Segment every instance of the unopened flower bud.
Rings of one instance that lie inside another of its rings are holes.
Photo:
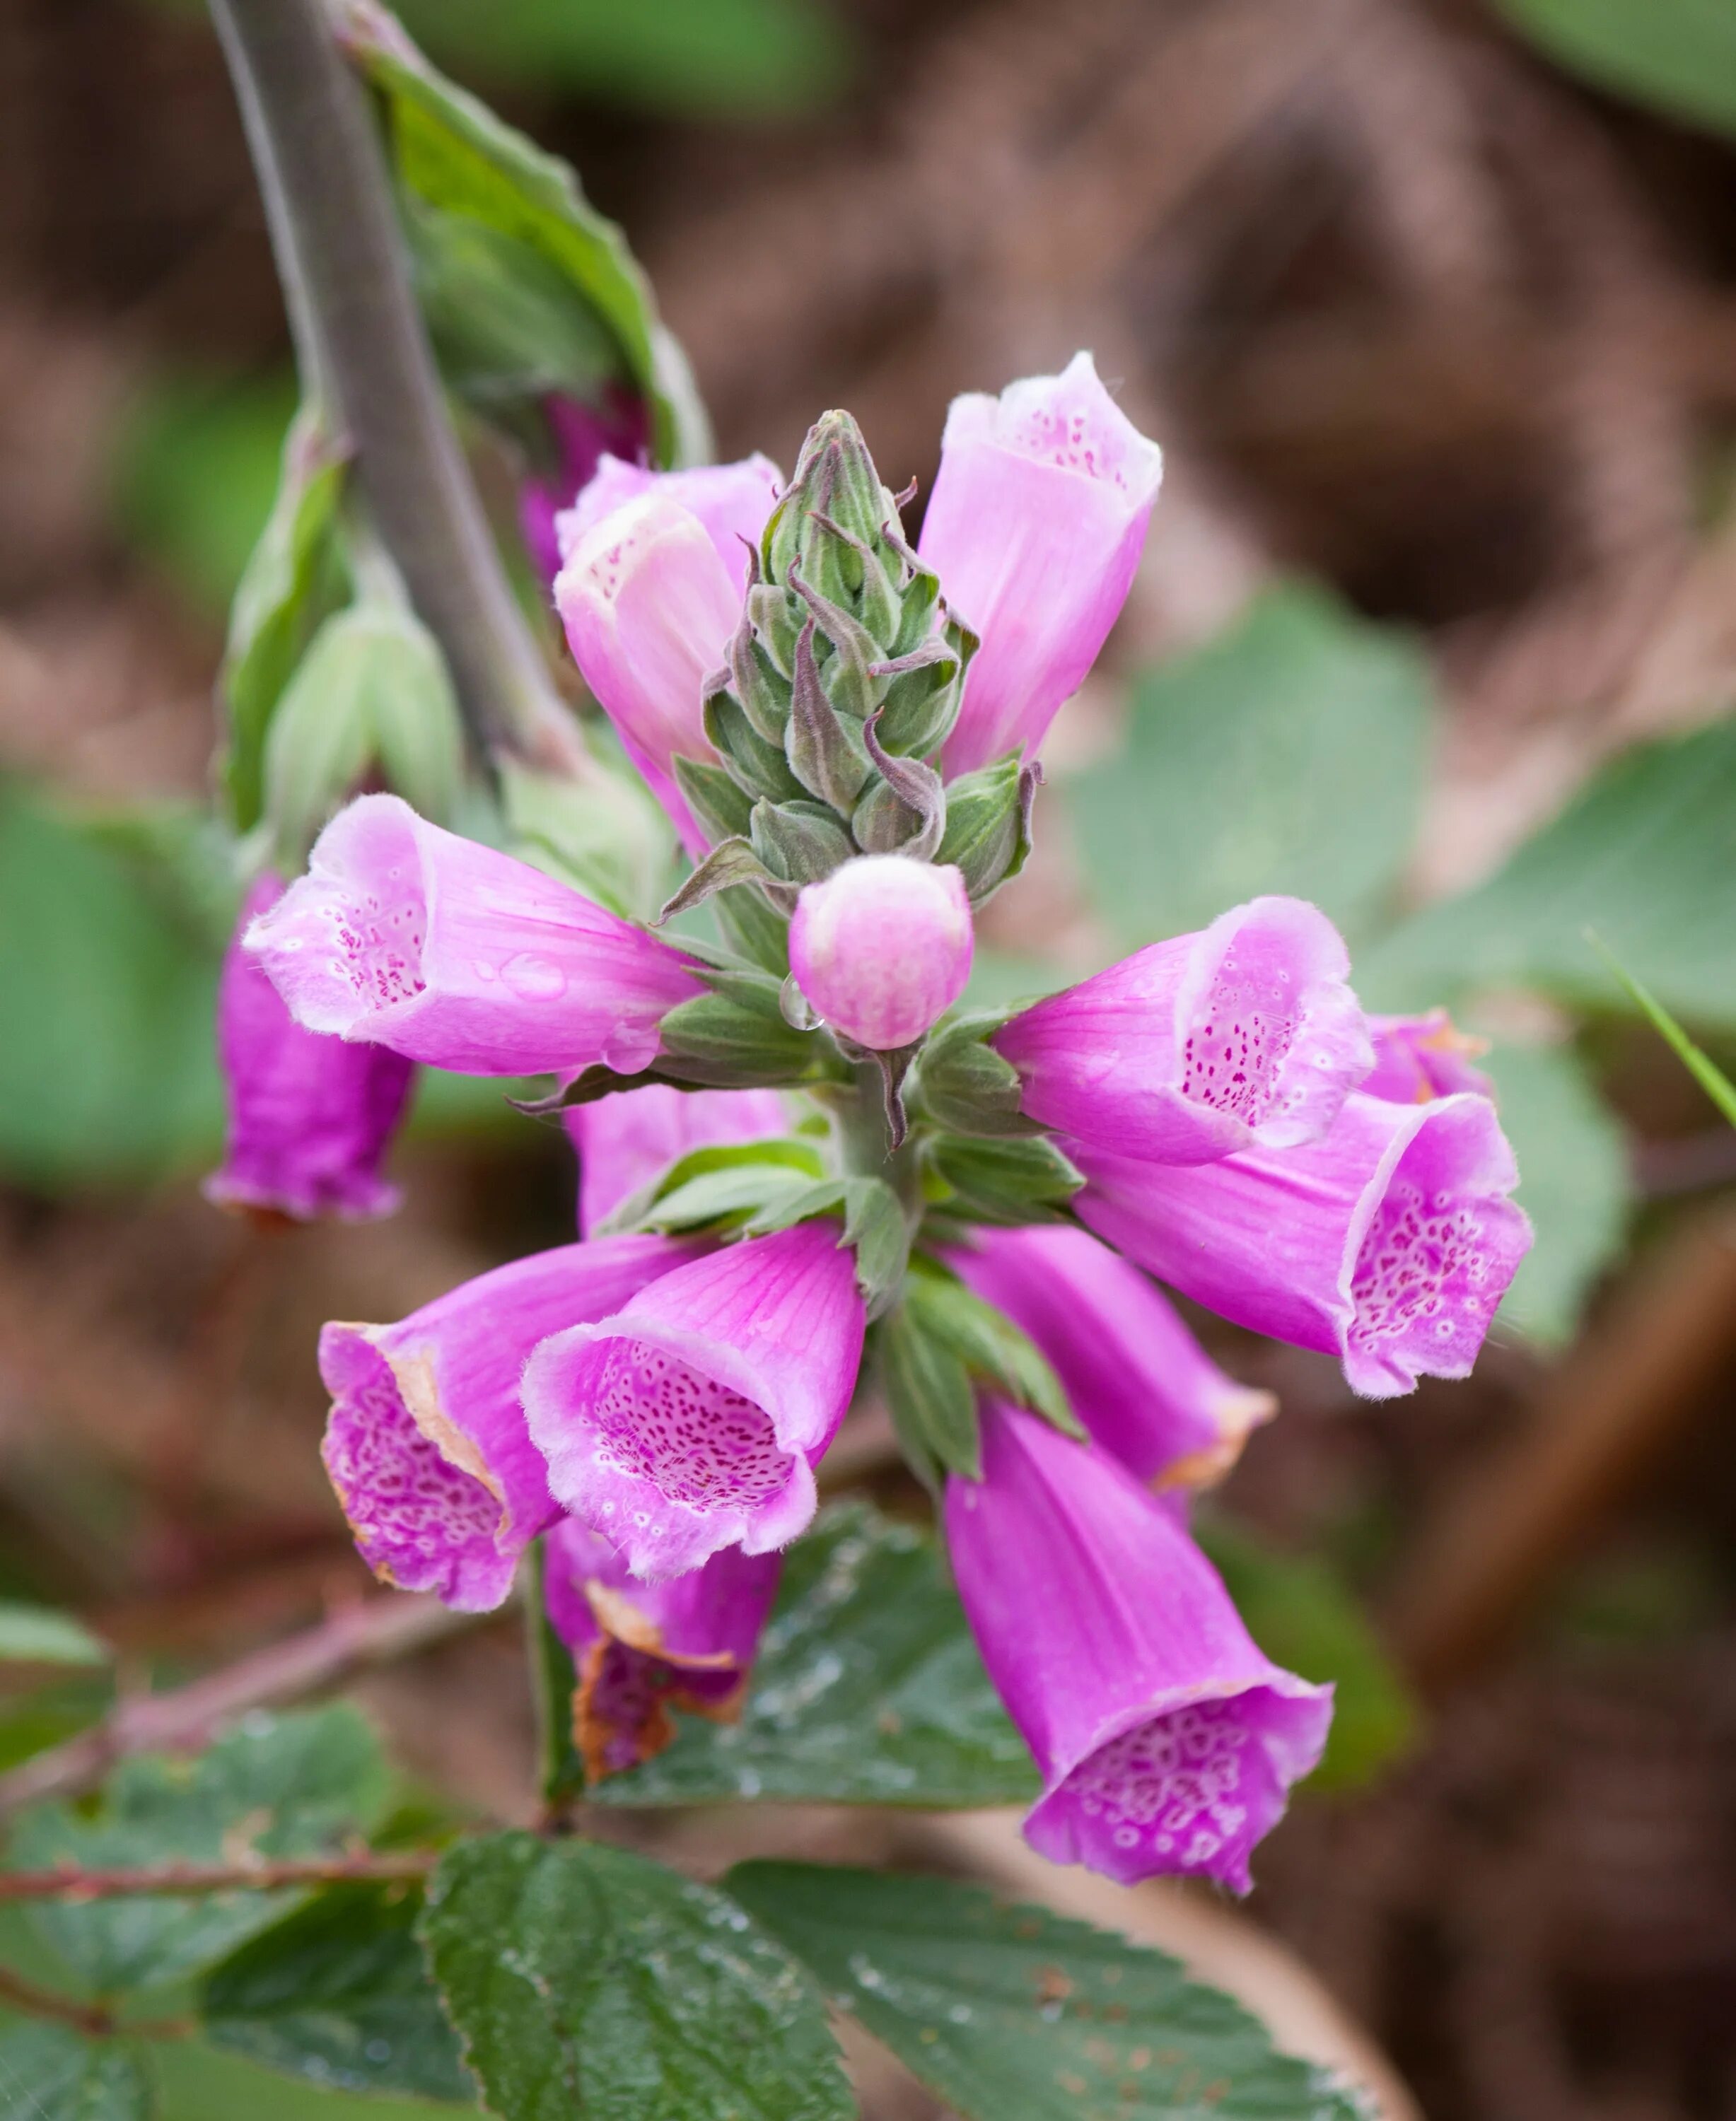
[[[896,855],[858,856],[801,893],[790,932],[790,961],[797,984],[811,1005],[831,1028],[870,1050],[890,1051],[913,1043],[958,1000],[969,978],[973,930],[964,879],[956,867],[926,865]]]

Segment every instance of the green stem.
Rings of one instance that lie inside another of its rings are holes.
[[[501,746],[552,770],[583,774],[589,763],[507,582],[482,505],[454,431],[413,291],[385,162],[363,94],[334,44],[320,0],[211,0],[255,159],[305,376],[352,443],[374,517],[419,613],[441,645],[474,738],[485,751]]]

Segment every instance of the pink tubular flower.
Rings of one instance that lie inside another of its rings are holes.
[[[939,470],[920,536],[921,556],[938,573],[949,604],[982,638],[967,677],[960,718],[945,748],[949,777],[988,763],[1020,746],[1033,758],[1059,707],[1080,688],[1119,614],[1136,570],[1161,475],[1161,452],[1122,415],[1099,380],[1090,355],[1080,352],[1060,376],[1024,379],[994,398],[977,393],[954,399],[948,415]]]
[[[703,681],[721,666],[741,616],[751,547],[757,543],[779,489],[779,474],[767,459],[757,456],[741,464],[689,472],[655,474],[608,459],[561,528],[567,554],[553,592],[572,653],[586,682],[613,722],[627,751],[679,830],[690,854],[702,854],[707,843],[674,780],[672,760],[678,753],[702,760],[712,753],[702,723]]]
[[[1214,1364],[1169,1303],[1144,1274],[1080,1228],[1057,1225],[976,1231],[973,1248],[949,1253],[948,1262],[977,1295],[1003,1312],[1028,1334],[1056,1371],[1073,1410],[1096,1444],[1115,1457],[1139,1480],[1162,1489],[1196,1488],[1220,1479],[1234,1464],[1251,1429],[1271,1419],[1277,1404],[1271,1393],[1238,1384]]]
[[[665,1750],[675,1735],[669,1711],[675,1707],[720,1722],[735,1719],[781,1572],[782,1556],[724,1549],[698,1569],[660,1585],[634,1583],[610,1542],[569,1517],[553,1527],[545,1542],[545,1599],[550,1622],[573,1657],[577,1681],[572,1704],[573,1737],[591,1783],[640,1764]]]
[[[1318,1764],[1330,1722],[1332,1688],[1313,1685],[1271,1664],[1249,1638],[1219,1578],[1174,1517],[1104,1450],[1080,1446],[1025,1413],[990,1400],[982,1408],[983,1480],[948,1479],[945,1531],[965,1612],[990,1675],[1043,1773],[1044,1792],[1024,1823],[1026,1840],[1051,1861],[1082,1863],[1124,1884],[1159,1873],[1205,1874],[1245,1893],[1251,1849],[1281,1815],[1290,1786]]]
[[[229,1120],[224,1163],[204,1183],[206,1196],[221,1205],[273,1211],[302,1220],[329,1214],[355,1221],[388,1214],[399,1205],[399,1191],[380,1177],[380,1164],[403,1113],[415,1074],[412,1062],[380,1047],[356,1047],[304,1029],[296,1023],[262,967],[242,948],[240,938],[251,921],[271,907],[284,891],[281,879],[264,875],[250,892],[224,961],[217,1000],[217,1042],[228,1098]]]
[[[626,1074],[644,1068],[657,1054],[661,1017],[702,991],[685,958],[667,944],[525,864],[427,823],[399,798],[377,794],[355,799],[320,835],[306,874],[247,930],[246,948],[258,956],[296,1021],[308,1029],[376,1043],[411,1059],[475,1075],[576,1071],[599,1061]]]
[[[1346,981],[1349,957],[1334,927],[1314,906],[1294,898],[1267,896],[1225,912],[1206,930],[1153,945],[1013,1018],[991,1042],[1022,1076],[1022,1108],[1033,1118],[1108,1152],[1168,1163],[1202,1163],[1238,1150],[1290,1149],[1324,1136],[1348,1093],[1368,1072],[1374,1057],[1364,1016]]]
[[[543,410],[560,457],[559,472],[552,478],[534,476],[524,481],[520,492],[520,524],[537,573],[545,582],[553,583],[564,557],[560,533],[563,515],[573,496],[591,480],[600,462],[637,461],[650,441],[648,408],[642,399],[618,385],[610,385],[599,404],[589,405],[558,393],[543,399]]]
[[[791,1123],[781,1094],[770,1089],[685,1092],[655,1084],[566,1110],[563,1123],[580,1160],[579,1225],[581,1236],[590,1233],[629,1197],[689,1152],[702,1147],[752,1141],[783,1135]]]
[[[808,1002],[828,1025],[866,1048],[888,1051],[917,1042],[962,994],[969,977],[973,946],[972,916],[962,874],[953,865],[937,866],[893,854],[856,856],[800,893],[790,930],[790,962],[797,984]]]
[[[1491,1097],[1493,1088],[1487,1076],[1469,1064],[1487,1051],[1488,1041],[1457,1030],[1445,1009],[1438,1008],[1421,1016],[1374,1016],[1368,1019],[1375,1057],[1374,1070],[1360,1086],[1365,1093],[1397,1102],[1419,1102],[1462,1091]]]
[[[859,1368],[866,1322],[851,1252],[841,1246],[837,1224],[822,1219],[726,1248],[653,1281],[610,1316],[562,1331],[538,1349],[525,1374],[524,1402],[531,1435],[548,1461],[551,1489],[563,1507],[618,1546],[634,1576],[654,1581],[683,1573],[730,1545],[758,1555],[786,1544],[812,1520],[816,1499],[813,1469],[847,1410]]]
[[[628,1236],[536,1254],[470,1280],[392,1326],[329,1322],[320,1339],[320,1373],[333,1401],[322,1453],[362,1556],[382,1579],[406,1590],[432,1590],[460,1610],[488,1611],[506,1597],[522,1548],[558,1514],[548,1491],[547,1470],[527,1431],[520,1396],[520,1374],[533,1349],[550,1334],[613,1311],[651,1280],[694,1256],[694,1245],[653,1236]]]
[[[1518,1180],[1513,1155],[1488,1100],[1466,1093],[1403,1106],[1353,1093],[1325,1140],[1278,1154],[1258,1150],[1198,1167],[1153,1165],[1074,1142],[1066,1147],[1090,1182],[1073,1204],[1080,1220],[1164,1281],[1232,1321],[1283,1340],[1338,1355],[1352,1390],[1373,1399],[1409,1392],[1422,1374],[1454,1378],[1468,1375],[1502,1296],[1532,1240],[1528,1219],[1507,1197]]]

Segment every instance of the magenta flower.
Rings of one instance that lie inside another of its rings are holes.
[[[559,533],[562,513],[595,473],[600,461],[627,459],[636,464],[650,443],[650,416],[644,401],[619,385],[610,385],[599,404],[590,405],[557,393],[544,397],[542,406],[561,462],[554,476],[534,476],[523,482],[520,492],[520,525],[537,572],[545,582],[553,583],[564,557]]]
[[[1313,1685],[1271,1664],[1249,1638],[1219,1578],[1175,1518],[1105,1451],[1076,1444],[1033,1416],[992,1401],[983,1405],[983,1480],[948,1480],[945,1530],[966,1615],[991,1676],[1042,1771],[1044,1792],[1024,1821],[1025,1839],[1051,1861],[1082,1863],[1125,1884],[1155,1874],[1203,1874],[1245,1893],[1250,1851],[1282,1813],[1290,1786],[1318,1764],[1330,1723],[1332,1688]]]
[[[801,892],[790,930],[790,962],[797,985],[813,1009],[830,1027],[866,1048],[887,1051],[913,1043],[959,999],[968,981],[973,950],[973,919],[963,877],[956,867],[930,865],[893,854],[858,855]]]
[[[1470,1063],[1487,1051],[1488,1041],[1457,1030],[1445,1009],[1437,1009],[1419,1016],[1374,1016],[1369,1019],[1375,1058],[1374,1070],[1360,1086],[1365,1093],[1393,1102],[1416,1102],[1463,1091],[1492,1097],[1491,1079]]]
[[[562,1118],[580,1161],[579,1226],[581,1236],[590,1233],[629,1197],[695,1149],[772,1138],[787,1133],[791,1122],[786,1101],[774,1090],[683,1092],[666,1084],[656,1084],[567,1109]]]
[[[1201,1163],[1241,1149],[1292,1149],[1321,1138],[1374,1060],[1365,1018],[1346,981],[1351,958],[1326,915],[1300,898],[1257,898],[1219,916],[1209,928],[1150,946],[1015,1017],[992,1042],[1020,1074],[1025,1112],[1093,1147],[1163,1163]]]
[[[973,1247],[949,1252],[948,1262],[978,1297],[998,1308],[1028,1333],[1057,1373],[1073,1410],[1095,1443],[1120,1461],[1139,1480],[1164,1489],[1197,1488],[1220,1479],[1234,1462],[1250,1429],[1272,1418],[1277,1404],[1271,1393],[1237,1383],[1214,1364],[1165,1298],[1139,1270],[1080,1229],[1054,1225],[976,1232]]]
[[[652,1281],[609,1316],[572,1326],[539,1346],[525,1373],[524,1402],[531,1435],[548,1461],[551,1489],[563,1507],[618,1546],[634,1575],[654,1581],[683,1573],[730,1545],[758,1555],[786,1544],[812,1520],[816,1499],[813,1468],[847,1410],[860,1364],[866,1321],[852,1252],[842,1246],[836,1222],[819,1220],[725,1248]]]
[[[1082,1221],[1163,1280],[1232,1321],[1276,1338],[1339,1356],[1352,1390],[1374,1399],[1410,1391],[1421,1376],[1467,1376],[1507,1286],[1533,1239],[1528,1218],[1508,1197],[1518,1178],[1513,1154],[1486,1098],[1460,1093],[1420,1105],[1398,1105],[1354,1093],[1324,1140],[1283,1153],[1254,1151],[1194,1167],[1151,1164],[1074,1142],[1066,1146],[1090,1182],[1074,1204]]]
[[[574,1741],[592,1783],[656,1756],[676,1735],[669,1712],[675,1707],[717,1722],[732,1721],[737,1713],[781,1571],[782,1558],[775,1552],[750,1556],[738,1548],[722,1549],[700,1568],[663,1584],[635,1582],[608,1541],[569,1517],[550,1530],[544,1545],[545,1598],[550,1622],[573,1657],[577,1680],[572,1706]]]
[[[608,459],[561,526],[566,557],[553,591],[575,660],[637,768],[676,825],[690,854],[702,855],[707,843],[675,784],[672,762],[677,754],[702,759],[712,756],[702,721],[704,681],[721,666],[741,616],[749,562],[781,483],[775,466],[758,455],[739,464],[657,474]]]
[[[399,1203],[399,1190],[382,1179],[380,1168],[404,1109],[415,1073],[412,1062],[383,1048],[352,1046],[298,1026],[261,966],[244,950],[240,939],[250,921],[276,903],[284,888],[279,878],[260,877],[247,897],[223,965],[217,999],[217,1037],[229,1106],[224,1163],[203,1183],[206,1196],[221,1205],[274,1212],[302,1220],[329,1214],[354,1221],[390,1214]]]
[[[483,1075],[577,1071],[596,1062],[632,1074],[656,1057],[661,1017],[702,990],[681,953],[523,862],[428,823],[398,798],[376,794],[353,800],[320,835],[306,874],[248,929],[245,947],[259,958],[296,1022],[310,1030],[374,1043],[432,1065]]]
[[[1100,383],[1089,353],[1080,352],[1060,376],[1024,379],[995,398],[976,393],[954,399],[946,422],[940,468],[921,533],[920,553],[939,576],[950,606],[982,639],[965,683],[961,716],[945,748],[948,775],[971,771],[1020,747],[1033,759],[1058,708],[1080,688],[1119,614],[1136,570],[1161,475],[1161,451],[1131,425]]]
[[[519,1391],[522,1370],[533,1350],[552,1332],[612,1312],[650,1281],[694,1256],[694,1244],[652,1236],[628,1236],[535,1254],[470,1280],[392,1326],[329,1322],[320,1337],[320,1369],[333,1401],[323,1448],[324,1461],[363,1558],[382,1579],[405,1590],[432,1590],[460,1610],[488,1611],[506,1597],[522,1549],[559,1513],[548,1494],[547,1469],[527,1430]]]

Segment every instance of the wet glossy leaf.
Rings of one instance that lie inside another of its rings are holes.
[[[1736,133],[1736,12],[1723,0],[1495,0],[1499,11],[1552,58],[1595,85],[1655,109],[1729,134]]]
[[[1481,989],[1538,988],[1571,1005],[1632,1011],[1635,1003],[1615,972],[1585,938],[1588,925],[1667,1009],[1691,1023],[1736,1028],[1736,963],[1729,909],[1736,896],[1736,719],[1692,734],[1633,748],[1603,768],[1575,799],[1479,888],[1427,907],[1387,935],[1356,963],[1357,991],[1371,1008],[1423,1007]]]
[[[1321,589],[1292,584],[1266,592],[1204,648],[1146,673],[1136,684],[1126,744],[1122,753],[1057,787],[1072,817],[1080,855],[1099,914],[1126,949],[1204,926],[1229,907],[1261,893],[1293,893],[1316,902],[1353,938],[1383,918],[1413,841],[1430,731],[1430,683],[1425,660],[1407,636],[1357,618]]]
[[[738,1798],[964,1807],[1027,1801],[1037,1792],[1035,1770],[987,1678],[932,1539],[914,1528],[889,1522],[864,1505],[834,1508],[791,1550],[740,1722],[723,1727],[679,1716],[676,1741],[653,1761],[600,1783],[590,1795],[599,1804],[660,1805]]]
[[[851,2011],[965,2121],[1362,2121],[1356,2103],[1315,2067],[1276,2053],[1264,2029],[1233,1998],[1188,1979],[1176,1960],[1118,1936],[1034,1907],[997,1904],[986,1891],[951,1881],[793,1863],[749,1862],[727,1874],[726,1888],[816,1974],[833,2006]]]
[[[436,1871],[422,1928],[435,1975],[491,2110],[510,2121],[743,2121],[749,2114],[791,2121],[846,2121],[855,2111],[819,1998],[802,1970],[730,1900],[627,1851],[579,1841],[550,1843],[522,1832],[460,1843]]]
[[[145,2121],[154,2110],[151,2085],[138,2059],[129,2049],[111,2042],[91,2043],[68,2028],[45,2024],[18,2024],[0,2031],[0,2111],[21,2121]]]
[[[380,1816],[388,1796],[389,1775],[371,1728],[354,1709],[342,1705],[282,1718],[257,1711],[195,1759],[142,1756],[123,1763],[110,1777],[94,1811],[52,1803],[26,1812],[19,1821],[8,1851],[12,1867],[139,1867],[180,1860],[214,1862],[313,1853],[338,1847]],[[193,1898],[133,1896],[80,1904],[43,1903],[30,1910],[36,1928],[79,1977],[100,1993],[156,1985],[194,1973],[281,1918],[300,1895],[244,1891]]]
[[[468,2104],[476,2090],[460,2062],[457,2039],[444,2014],[413,1931],[422,1905],[419,1892],[360,1884],[328,1890],[239,1949],[210,1971],[201,1985],[198,2007],[208,2036],[218,2045],[329,2090],[399,2092]]]

